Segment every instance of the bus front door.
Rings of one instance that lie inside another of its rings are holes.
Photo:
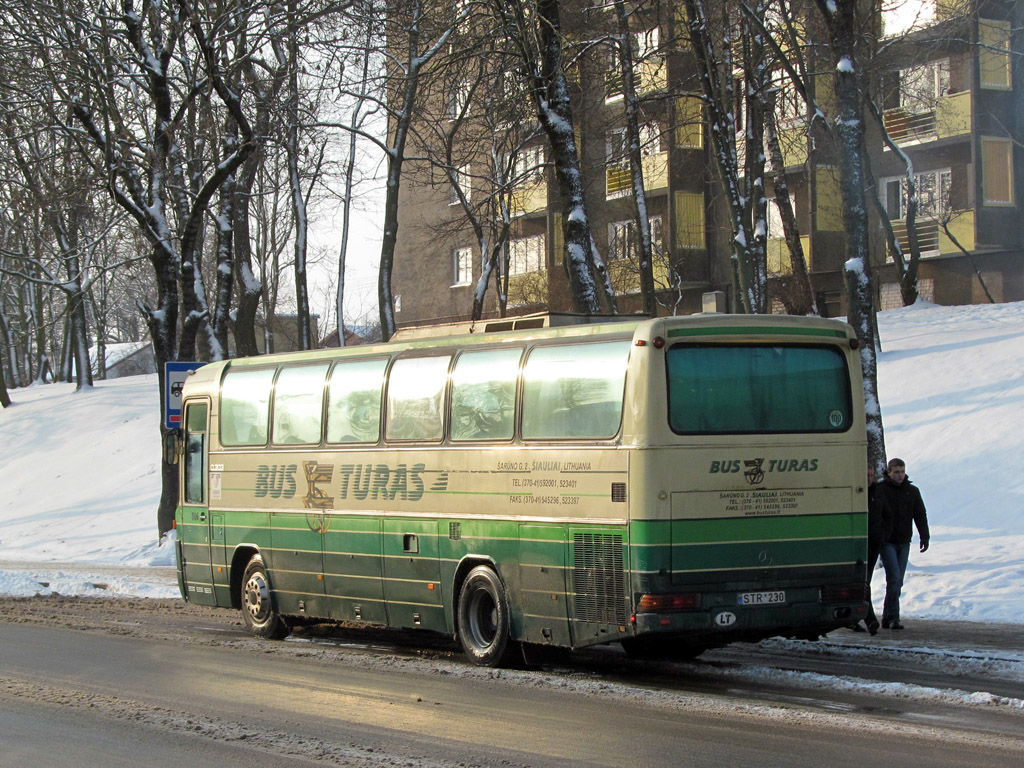
[[[211,554],[211,529],[208,502],[208,404],[204,402],[187,402],[184,408],[184,457],[181,510],[177,532],[182,580],[187,600],[199,604],[216,605]]]

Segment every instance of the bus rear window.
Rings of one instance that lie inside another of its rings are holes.
[[[850,383],[844,355],[837,348],[788,345],[678,345],[669,349],[667,356],[669,422],[673,431],[680,434],[730,434],[842,432],[850,428],[852,421]]]

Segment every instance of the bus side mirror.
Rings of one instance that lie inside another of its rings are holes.
[[[177,464],[178,462],[180,439],[180,430],[170,430],[163,435],[163,461],[167,464]]]

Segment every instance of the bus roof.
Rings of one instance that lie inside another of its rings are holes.
[[[661,335],[670,338],[709,336],[734,336],[746,338],[773,335],[822,337],[834,340],[855,338],[852,328],[840,321],[821,318],[784,315],[730,315],[718,313],[703,313],[680,316],[668,316],[651,319],[637,315],[591,317],[566,314],[556,315],[536,315],[477,324],[475,332],[468,331],[469,323],[448,324],[433,334],[438,326],[424,326],[397,335],[389,342],[369,345],[280,353],[227,360],[220,366],[207,366],[207,375],[217,375],[214,370],[229,365],[233,367],[261,366],[293,362],[310,362],[354,356],[393,355],[409,350],[445,349],[560,338],[584,338],[598,336],[626,337],[636,335],[649,338]],[[512,322],[512,329],[503,326]]]

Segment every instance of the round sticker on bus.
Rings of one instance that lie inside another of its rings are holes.
[[[841,411],[837,410],[832,410],[829,415],[829,421],[832,426],[837,428],[843,425],[843,415]]]
[[[730,626],[736,622],[737,618],[735,614],[729,611],[724,611],[717,614],[714,618],[714,623],[720,627],[726,627]]]

